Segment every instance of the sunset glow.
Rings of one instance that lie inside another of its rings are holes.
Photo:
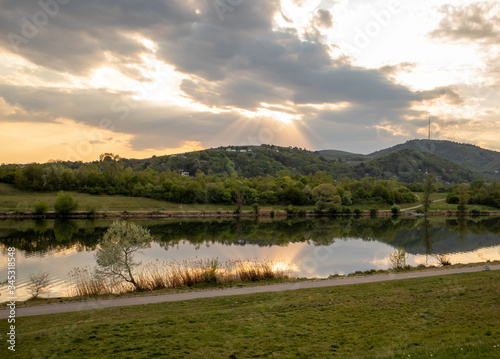
[[[110,2],[71,2],[58,7],[57,13],[47,15],[48,21],[27,31],[22,24],[44,10],[35,2],[9,2],[1,4],[0,71],[0,163],[44,162],[50,159],[93,161],[103,152],[117,152],[123,157],[139,158],[220,146],[271,143],[284,146],[299,146],[314,150],[331,149],[367,153],[415,138],[426,138],[425,119],[433,118],[433,138],[464,142],[499,150],[500,110],[497,101],[500,91],[498,25],[500,6],[497,2],[447,1],[333,1],[327,0],[305,1],[284,0],[235,2],[222,12],[210,1],[169,1],[142,4],[129,9],[125,3],[117,7]]]

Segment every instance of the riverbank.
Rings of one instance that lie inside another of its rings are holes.
[[[273,218],[296,217],[387,217],[395,216],[412,217],[438,216],[441,217],[467,217],[490,216],[500,216],[500,211],[483,211],[477,212],[469,211],[463,212],[447,210],[435,210],[425,213],[420,213],[408,211],[403,211],[396,215],[388,210],[379,210],[375,211],[365,210],[357,212],[351,211],[329,212],[320,212],[313,210],[306,210],[298,207],[289,211],[282,209],[258,211],[259,213],[249,210],[236,213],[233,211],[197,211],[193,210],[185,211],[125,211],[119,212],[111,211],[91,213],[85,212],[76,212],[63,216],[59,216],[52,212],[48,212],[42,215],[33,213],[19,213],[12,211],[4,212],[0,212],[0,220],[5,219],[23,220],[52,219],[62,218],[73,219],[118,219],[141,218],[147,219],[166,218],[197,218],[201,219],[208,218]]]
[[[236,289],[262,287],[254,291],[265,292],[267,287],[279,285],[289,285],[300,289],[301,283],[315,283],[319,287],[330,285],[354,284],[353,282],[346,281],[346,279],[361,278],[360,282],[365,282],[397,279],[397,277],[428,276],[439,275],[446,272],[474,270],[472,271],[480,271],[487,267],[489,269],[500,265],[500,261],[483,262],[466,264],[459,264],[443,266],[419,266],[415,267],[409,266],[402,270],[369,270],[362,272],[358,271],[347,275],[332,275],[328,278],[289,278],[271,279],[256,281],[247,281],[216,283],[209,283],[205,282],[191,286],[185,286],[147,291],[133,291],[117,294],[110,294],[90,295],[70,297],[39,298],[16,302],[17,308],[24,308],[57,304],[82,303],[87,303],[149,297],[165,296],[203,292],[220,291]],[[0,311],[6,307],[7,303],[0,303]],[[87,304],[90,308],[94,306],[93,304]],[[158,300],[152,300],[153,303]],[[375,277],[379,278],[374,280]]]
[[[250,217],[267,218],[294,216],[312,217],[323,216],[374,216],[385,217],[392,216],[391,206],[386,203],[369,201],[349,206],[343,206],[336,213],[326,212],[321,213],[316,210],[314,205],[302,206],[263,205],[256,208],[244,205],[238,211],[236,205],[194,204],[180,204],[140,197],[129,197],[118,195],[93,195],[76,192],[68,192],[78,204],[78,210],[65,217],[78,219],[113,218],[226,218]],[[53,208],[57,194],[48,192],[31,192],[21,191],[10,185],[0,183],[0,219],[51,219],[58,218],[53,211],[48,210]],[[426,215],[431,216],[483,215],[500,216],[500,209],[486,206],[469,206],[468,211],[462,214],[458,212],[456,204],[449,204],[444,201],[444,193],[433,193],[430,198],[432,202],[431,209]],[[421,203],[400,204],[401,216],[421,216]],[[47,204],[46,212],[42,214],[36,214],[34,210],[36,202],[42,202]],[[416,193],[418,197],[422,197],[422,193]]]
[[[21,344],[15,354],[18,358],[46,357],[78,357],[83,354],[98,358],[136,357],[136,349],[140,348],[140,357],[165,356],[183,358],[205,358],[294,357],[323,358],[327,356],[370,358],[472,357],[491,358],[497,357],[500,350],[498,345],[499,331],[497,316],[500,270],[468,273],[320,288],[313,288],[223,297],[196,299],[185,301],[111,308],[70,313],[52,314],[49,319],[44,315],[16,318],[16,340]],[[7,333],[5,321],[2,321],[1,333]],[[4,343],[5,334],[0,334]]]

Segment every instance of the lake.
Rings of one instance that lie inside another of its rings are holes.
[[[162,261],[192,259],[246,260],[263,259],[282,262],[283,266],[299,277],[327,277],[333,274],[344,274],[372,269],[387,269],[391,267],[390,256],[399,247],[403,247],[409,255],[407,265],[440,265],[436,255],[444,255],[453,264],[500,260],[500,218],[481,217],[473,218],[351,218],[299,218],[276,220],[257,220],[253,219],[207,220],[170,219],[160,220],[133,220],[133,222],[149,228],[155,239],[153,245],[135,258],[144,264],[157,260]],[[94,254],[99,240],[112,222],[104,220],[64,220],[20,221],[0,221],[0,281],[7,280],[8,248],[14,247],[16,252],[16,295],[19,301],[29,298],[26,288],[30,275],[39,272],[49,272],[50,283],[46,297],[67,296],[70,283],[68,273],[75,269],[95,266]],[[5,284],[0,287],[0,302],[5,302],[9,295]]]

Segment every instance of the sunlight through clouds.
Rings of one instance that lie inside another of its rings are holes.
[[[61,9],[60,13],[15,51],[7,37],[0,38],[0,124],[14,131],[20,131],[21,122],[36,124],[46,134],[50,122],[55,136],[46,135],[46,150],[32,148],[38,155],[59,148],[59,133],[67,132],[75,148],[80,140],[70,132],[75,126],[96,127],[104,120],[110,119],[121,151],[142,157],[171,148],[183,148],[183,142],[192,141],[201,147],[269,143],[288,146],[307,146],[312,149],[332,148],[367,153],[410,139],[424,136],[425,130],[417,125],[428,117],[436,118],[436,138],[487,144],[489,148],[500,149],[500,142],[489,134],[500,130],[497,99],[500,92],[500,67],[497,56],[500,52],[500,27],[495,21],[500,15],[500,6],[494,2],[382,0],[378,1],[288,0],[260,0],[240,2],[221,16],[210,3],[174,0],[168,2],[112,5],[107,2],[76,2]],[[3,4],[0,16],[0,32],[21,34],[19,14],[34,14],[41,9],[33,3],[13,2]],[[3,133],[1,147],[18,135]],[[84,21],[98,10],[102,15],[91,23]],[[456,127],[459,122],[472,131],[471,137]],[[9,152],[13,162],[23,150]],[[60,118],[67,119],[78,125],[61,124]],[[108,146],[116,148],[116,143],[110,140]],[[485,125],[483,132],[475,122]],[[46,159],[59,155],[55,152]]]

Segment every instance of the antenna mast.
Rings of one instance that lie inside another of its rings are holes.
[[[429,117],[429,127],[428,136],[428,140],[431,140],[431,117]]]

